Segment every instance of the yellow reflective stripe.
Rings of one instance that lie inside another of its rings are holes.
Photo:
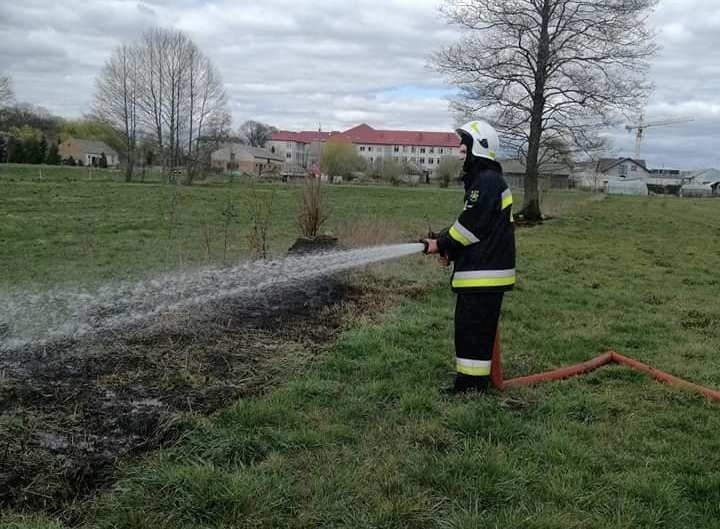
[[[452,282],[452,287],[457,288],[488,287],[510,286],[515,284],[516,280],[515,276],[509,276],[505,277],[493,277],[481,278],[453,279]]]
[[[515,284],[515,270],[509,270],[503,274],[501,270],[494,271],[493,270],[482,272],[457,272],[453,277],[452,284],[453,288],[493,287],[505,287]]]
[[[474,376],[486,376],[491,374],[491,361],[472,360],[461,358],[456,358],[456,371],[459,373]]]
[[[468,246],[472,243],[468,238],[463,235],[453,226],[449,231],[449,235],[458,242],[464,246]]]
[[[501,210],[505,210],[505,209],[513,204],[513,199],[511,191],[509,189],[502,193],[501,198]]]
[[[491,371],[490,368],[473,368],[457,365],[456,368],[457,372],[463,374],[473,376],[485,376],[490,375]]]

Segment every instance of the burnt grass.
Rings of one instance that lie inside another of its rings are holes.
[[[258,395],[283,379],[279,364],[291,355],[316,356],[343,328],[350,313],[387,305],[389,290],[401,296],[416,297],[422,290],[418,285],[406,285],[403,292],[376,278],[359,283],[340,276],[288,287],[254,299],[228,301],[190,313],[166,315],[136,327],[75,341],[71,340],[0,353],[0,511],[8,508],[22,512],[43,512],[62,517],[68,523],[78,522],[78,505],[99,489],[110,486],[118,475],[118,464],[149,451],[173,444],[180,437],[187,414],[209,414],[240,397]]]

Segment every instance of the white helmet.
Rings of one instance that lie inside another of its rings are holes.
[[[463,133],[469,135],[472,139],[472,154],[477,157],[486,158],[492,160],[496,159],[499,148],[499,139],[496,130],[486,122],[481,120],[477,120],[466,123],[456,130],[456,133],[462,138]]]

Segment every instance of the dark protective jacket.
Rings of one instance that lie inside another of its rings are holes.
[[[454,264],[452,279],[452,289],[456,292],[468,292],[507,291],[513,289],[515,282],[515,242],[512,212],[512,194],[503,177],[501,165],[493,161],[477,158],[465,172],[463,179],[465,190],[465,206],[457,221],[449,228],[438,235],[438,247],[441,253],[447,256]]]

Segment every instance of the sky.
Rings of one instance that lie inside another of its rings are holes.
[[[456,121],[448,105],[455,89],[428,66],[431,53],[459,39],[459,29],[446,24],[438,9],[442,0],[355,0],[349,3],[330,0],[173,0],[24,0],[20,2],[0,0],[0,72],[12,76],[18,101],[40,105],[61,116],[78,117],[88,110],[94,92],[94,79],[115,47],[136,39],[148,28],[160,26],[185,30],[219,69],[226,87],[235,126],[250,118],[289,130],[340,130],[365,122],[376,128],[451,131]],[[646,110],[647,120],[694,119],[688,123],[647,129],[642,155],[653,168],[681,168],[720,167],[717,137],[720,132],[720,2],[703,0],[662,0],[651,20],[661,51],[652,61],[651,78],[656,86]],[[610,156],[633,156],[635,135],[622,129],[609,131],[613,147]]]

